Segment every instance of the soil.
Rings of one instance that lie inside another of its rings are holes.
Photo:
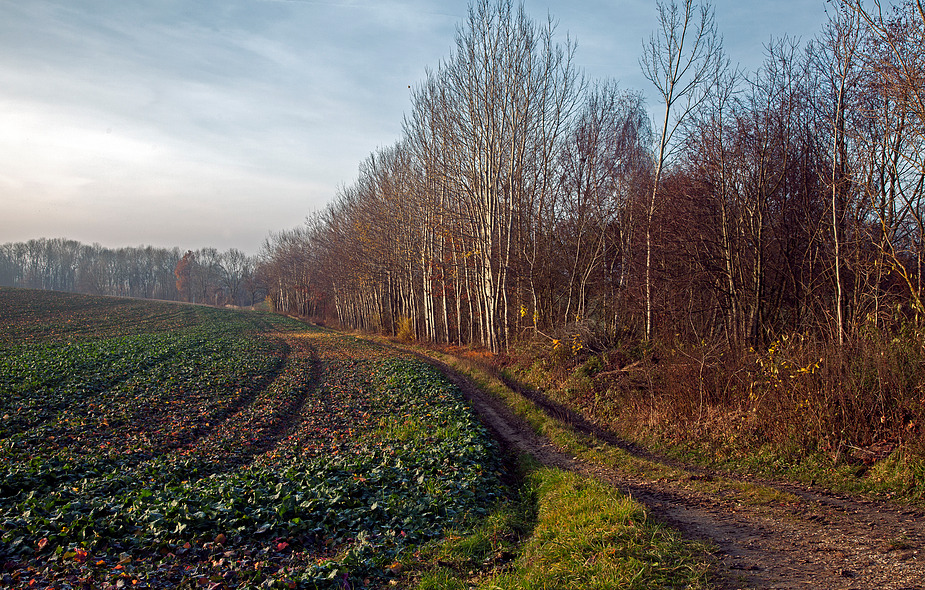
[[[857,589],[891,590],[925,588],[925,511],[912,507],[835,494],[818,488],[782,482],[755,481],[725,473],[713,473],[655,456],[602,430],[572,412],[550,401],[537,392],[514,386],[545,411],[570,423],[575,428],[597,436],[604,444],[615,445],[637,456],[686,469],[690,479],[719,477],[773,487],[798,499],[781,505],[747,505],[725,497],[687,489],[682,481],[642,480],[602,465],[583,461],[567,453],[534,432],[497,399],[486,394],[444,364],[430,360],[458,385],[499,441],[516,452],[531,454],[543,465],[557,467],[608,482],[647,507],[651,518],[680,532],[685,538],[707,542],[714,556],[715,587],[721,589],[770,588]]]

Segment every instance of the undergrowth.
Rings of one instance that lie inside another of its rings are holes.
[[[769,477],[784,477],[825,485],[835,489],[922,501],[925,489],[925,339],[918,329],[905,325],[894,330],[869,329],[843,345],[804,335],[782,336],[764,347],[740,350],[719,343],[668,341],[644,343],[627,339],[603,350],[561,345],[566,338],[550,343],[528,342],[498,361],[507,376],[539,390],[553,401],[572,408],[623,437],[684,460],[710,466]]]

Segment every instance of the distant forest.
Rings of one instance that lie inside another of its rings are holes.
[[[0,245],[0,286],[79,292],[88,294],[158,299],[220,305],[251,306],[264,300],[267,292],[256,276],[257,258],[234,249],[222,252],[210,247],[184,253],[178,248],[168,249],[146,246],[112,249],[97,245],[85,245],[72,239],[42,239]]]

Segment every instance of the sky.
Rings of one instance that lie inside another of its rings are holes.
[[[238,249],[256,255],[269,233],[293,228],[333,199],[338,189],[355,181],[359,163],[372,152],[400,140],[403,115],[410,110],[410,89],[452,52],[457,25],[467,16],[467,0],[0,0],[0,243],[60,237],[111,247],[150,245],[162,247]],[[523,0],[527,14],[538,21],[555,18],[559,39],[577,41],[575,61],[590,79],[614,78],[623,87],[654,97],[638,66],[642,45],[658,24],[654,0]],[[767,41],[786,35],[808,40],[817,34],[827,19],[825,0],[776,0],[756,3],[739,0],[713,0],[717,24],[729,59],[751,71],[760,66]]]

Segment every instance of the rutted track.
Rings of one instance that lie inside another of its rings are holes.
[[[610,483],[629,494],[646,506],[653,518],[680,531],[687,538],[708,541],[714,548],[717,589],[759,588],[876,589],[887,590],[925,588],[925,513],[919,510],[876,501],[847,497],[788,483],[751,481],[726,474],[713,474],[689,467],[685,476],[676,480],[643,480],[605,466],[578,459],[532,431],[499,400],[482,392],[463,376],[438,360],[427,358],[460,387],[497,439],[516,451],[532,455],[542,464],[569,470]],[[709,494],[686,485],[692,480],[716,477],[744,483],[759,483],[791,495],[796,501],[778,505],[745,505],[721,493]],[[643,459],[681,468],[678,462],[663,460],[598,428],[585,419],[553,404],[534,391],[524,395],[551,416],[569,423],[578,431],[597,436],[598,444],[616,446]]]

